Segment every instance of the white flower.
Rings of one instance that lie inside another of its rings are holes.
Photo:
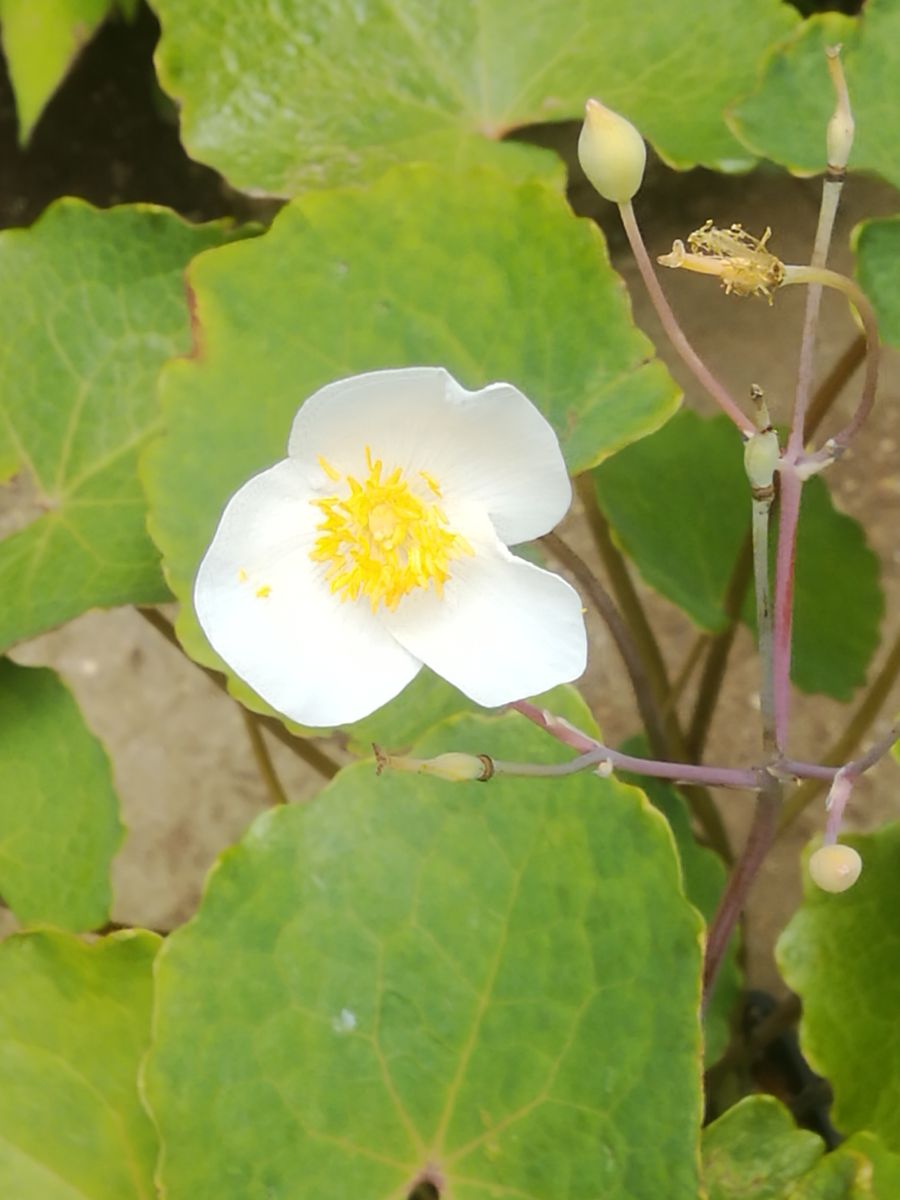
[[[548,422],[519,390],[503,382],[469,393],[443,369],[423,367],[370,373],[331,383],[305,401],[293,422],[286,459],[248,481],[230,500],[197,575],[194,598],[197,615],[210,643],[229,666],[275,709],[302,725],[325,726],[348,723],[369,714],[399,693],[425,664],[478,703],[493,707],[577,678],[585,668],[586,640],[580,598],[565,581],[511,554],[506,546],[542,536],[564,516],[571,499],[571,487],[557,440]]]

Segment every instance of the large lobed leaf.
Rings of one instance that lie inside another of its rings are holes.
[[[73,930],[96,929],[108,920],[111,897],[109,873],[111,859],[119,847],[123,833],[108,760],[103,749],[85,725],[74,699],[52,670],[21,668],[7,659],[0,659],[0,894],[21,922],[45,921]]]
[[[151,965],[160,940],[149,933],[129,931],[88,945],[68,934],[45,932],[13,935],[0,944],[0,1195],[9,1200],[150,1200],[157,1195],[152,1178],[158,1140],[138,1096],[137,1072],[150,1035]]]
[[[648,583],[685,611],[699,626],[715,632],[723,628],[727,620],[723,602],[730,577],[750,525],[750,490],[743,470],[741,441],[727,417],[704,419],[684,409],[662,429],[601,465],[593,474],[598,498],[621,544]],[[823,480],[817,476],[804,487],[797,550],[792,678],[799,688],[845,700],[864,682],[867,667],[877,647],[884,601],[879,582],[879,565],[858,522],[835,509]],[[754,624],[752,585],[743,610],[744,619]]]
[[[826,66],[825,47],[842,44],[842,55],[855,121],[855,136],[849,165],[856,170],[872,170],[896,185],[900,185],[900,120],[897,107],[896,79],[900,63],[900,3],[896,0],[866,0],[861,16],[852,18],[833,12],[817,14],[799,26],[771,56],[759,89],[737,107],[733,120],[737,133],[753,150],[800,173],[821,173],[826,167],[826,127],[836,105]]]
[[[828,1078],[834,1090],[833,1121],[844,1134],[868,1129],[879,1135],[889,1149],[900,1152],[900,1040],[896,1037],[900,1007],[900,927],[897,920],[900,871],[900,823],[894,823],[871,835],[844,838],[860,851],[864,866],[858,884],[841,895],[825,893],[807,881],[804,903],[778,941],[777,956],[785,980],[804,1000],[800,1040],[813,1067]]]
[[[900,1192],[900,1157],[888,1152],[878,1138],[869,1133],[859,1134],[843,1143],[839,1149],[827,1155],[821,1139],[808,1131],[797,1129],[788,1110],[772,1096],[747,1096],[704,1131],[702,1144],[704,1181],[710,1200],[893,1200]]]
[[[169,364],[162,377],[167,432],[150,447],[144,463],[152,534],[163,552],[168,582],[183,605],[178,632],[192,656],[216,666],[190,608],[193,577],[228,497],[254,473],[284,457],[290,424],[301,401],[329,380],[376,368],[426,364],[443,365],[470,389],[502,378],[521,386],[555,427],[571,470],[581,470],[665,422],[678,400],[674,383],[633,324],[622,284],[610,268],[597,227],[574,219],[561,197],[543,184],[512,185],[504,176],[484,169],[454,176],[425,167],[396,170],[373,187],[312,194],[285,207],[266,236],[202,256],[191,268],[198,347],[194,357]]]
[[[66,621],[91,607],[167,599],[157,554],[145,531],[145,505],[136,474],[137,453],[148,434],[159,426],[155,376],[165,359],[188,348],[190,336],[182,273],[191,256],[225,239],[222,224],[192,227],[170,212],[140,206],[98,211],[79,201],[64,200],[51,207],[33,227],[0,233],[0,462],[6,476],[16,467],[29,474],[41,513],[31,524],[0,542],[0,649]]]
[[[143,1082],[163,1143],[160,1174],[168,1200],[214,1195],[224,1200],[378,1197],[404,1200],[423,1176],[457,1200],[485,1200],[495,1196],[563,1200],[602,1195],[607,1200],[696,1200],[696,1136],[700,1113],[698,1020],[700,924],[682,891],[668,826],[635,789],[590,775],[452,785],[396,772],[375,778],[371,762],[345,768],[310,806],[271,811],[216,866],[196,918],[170,938],[159,962],[154,1042]],[[491,718],[463,715],[438,728],[415,748],[426,755],[447,747],[546,762],[568,753],[518,716]]]
[[[520,175],[542,169],[532,149],[493,143],[510,130],[529,124],[581,117],[586,97],[596,95],[634,120],[663,156],[681,166],[748,164],[747,152],[723,123],[722,109],[753,86],[765,50],[797,24],[797,13],[773,0],[696,0],[689,4],[644,0],[639,8],[611,0],[573,0],[563,5],[542,0],[523,9],[513,0],[342,0],[313,4],[300,0],[271,0],[266,5],[230,0],[153,0],[163,31],[157,57],[161,83],[182,105],[182,135],[191,155],[220,169],[236,186],[292,196],[306,189],[371,179],[392,164],[419,160],[461,167],[490,160]]]

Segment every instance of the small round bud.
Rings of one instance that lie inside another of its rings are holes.
[[[637,129],[627,120],[591,98],[587,101],[585,120],[578,140],[578,157],[585,175],[601,196],[610,201],[621,204],[630,201],[641,186],[646,162],[646,146]]]
[[[862,860],[858,852],[852,847],[842,844],[833,844],[821,847],[811,855],[808,864],[809,875],[813,882],[823,890],[834,893],[844,892],[854,885],[859,878],[862,868]]]

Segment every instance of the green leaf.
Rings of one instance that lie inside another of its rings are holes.
[[[454,713],[476,709],[474,703],[445,681],[424,668],[408,687],[392,701],[366,718],[347,727],[348,748],[355,753],[368,756],[373,743],[385,746],[395,753],[405,750],[428,729]]]
[[[703,1172],[709,1200],[895,1200],[900,1182],[900,1158],[887,1152],[882,1144],[870,1133],[855,1136],[826,1157],[821,1139],[812,1133],[797,1129],[788,1110],[772,1096],[748,1096],[704,1130],[702,1146]]]
[[[877,314],[881,339],[887,344],[900,348],[900,260],[900,215],[886,219],[863,222],[853,230],[852,243],[857,256],[857,265],[859,282],[874,306]]]
[[[515,0],[464,0],[436,5],[430,0],[349,0],[313,5],[297,0],[247,7],[224,0],[154,0],[164,31],[156,57],[163,86],[181,105],[182,133],[191,156],[217,167],[235,186],[291,196],[307,189],[370,179],[397,162],[426,161],[462,167],[489,160],[521,176],[542,168],[533,148],[495,142],[510,131],[530,124],[582,117],[585,99],[593,93],[634,120],[663,156],[679,165],[750,165],[747,153],[723,122],[722,109],[753,86],[765,50],[798,22],[797,14],[774,0],[698,0],[687,9],[663,0],[644,0],[639,13],[613,0],[577,0],[565,5],[530,6],[526,20]]]
[[[709,848],[699,844],[693,832],[686,802],[678,790],[665,781],[618,771],[618,778],[641,789],[652,803],[665,817],[671,828],[680,859],[686,896],[709,924],[716,911],[727,876],[726,867],[719,855]],[[721,967],[715,986],[704,1013],[704,1051],[707,1068],[716,1062],[724,1052],[730,1039],[733,1013],[741,991],[741,975],[737,960],[737,937],[732,941]],[[646,757],[650,753],[645,738],[639,736],[628,739],[620,748],[625,753]],[[546,704],[552,711],[556,711],[552,704]]]
[[[329,380],[386,366],[442,364],[470,389],[502,378],[518,385],[537,403],[559,434],[570,469],[581,470],[665,422],[677,400],[675,385],[633,324],[620,281],[610,268],[596,226],[574,219],[561,197],[543,184],[513,185],[500,174],[482,170],[452,177],[429,168],[398,169],[370,189],[312,194],[285,207],[266,236],[202,256],[190,269],[201,352],[167,366],[161,384],[166,414],[166,435],[151,446],[144,462],[152,534],[164,555],[168,582],[183,604],[178,629],[187,651],[204,663],[218,665],[189,608],[194,574],[229,496],[256,471],[284,457],[290,424],[301,401]],[[235,683],[234,692],[253,707],[261,704]]]
[[[790,1112],[772,1096],[750,1096],[741,1101],[704,1130],[702,1141],[703,1178],[711,1200],[774,1200],[787,1195],[789,1188],[816,1166],[823,1156],[825,1147],[821,1139],[811,1132],[798,1130]]]
[[[757,92],[738,105],[734,114],[734,129],[752,150],[801,173],[823,173],[826,166],[826,128],[835,106],[835,95],[829,79],[824,51],[827,46],[843,44],[842,58],[855,120],[855,135],[849,166],[855,170],[872,170],[896,185],[900,185],[900,124],[897,113],[895,83],[900,62],[900,5],[894,0],[867,0],[862,16],[853,18],[836,13],[817,14],[799,26],[771,57]]]
[[[111,899],[109,865],[123,837],[108,759],[100,744],[89,731],[72,696],[51,670],[20,667],[0,658],[0,815],[0,894],[21,922],[46,921],[75,931],[100,928],[108,919]]]
[[[739,434],[727,418],[704,419],[684,408],[661,430],[605,463],[593,473],[598,501],[608,518],[624,551],[633,559],[647,582],[687,613],[701,627],[714,632],[726,626],[723,598],[734,561],[749,524],[749,492],[742,466],[742,446]]]
[[[13,935],[0,944],[0,1195],[15,1200],[147,1200],[157,1195],[152,1181],[157,1139],[137,1094],[137,1070],[150,1036],[151,965],[160,939],[145,932],[127,932],[88,945],[65,933],[41,932]]]
[[[162,362],[191,345],[182,272],[195,253],[224,239],[222,224],[192,228],[170,212],[138,206],[98,212],[80,201],[64,200],[50,208],[32,228],[0,233],[0,445],[14,446],[18,465],[31,476],[40,515],[31,524],[0,542],[0,649],[59,624],[94,606],[158,602],[168,597],[155,550],[146,533],[144,501],[136,475],[137,454],[146,437],[160,424],[154,384]],[[9,466],[9,456],[0,451],[0,464]]]
[[[0,35],[16,100],[20,141],[27,142],[46,105],[68,72],[74,61],[110,11],[111,0],[20,0],[0,0]]]
[[[851,699],[853,690],[865,682],[867,668],[879,644],[879,630],[885,608],[878,558],[869,547],[861,523],[836,509],[824,480],[815,476],[804,487],[797,547],[795,582],[795,610],[791,675],[795,684],[804,691],[823,693],[845,702]],[[753,610],[749,595],[743,615],[748,622]]]
[[[696,1196],[696,1134],[700,1111],[698,1034],[699,920],[683,897],[669,828],[637,790],[587,774],[549,780],[496,777],[490,784],[449,784],[397,772],[375,779],[370,762],[345,768],[309,807],[272,810],[216,866],[197,916],[169,940],[158,967],[155,1039],[143,1082],[163,1143],[161,1181],[170,1200],[206,1195],[246,1199],[407,1195],[427,1170],[457,1200],[502,1196],[646,1200]],[[509,759],[556,760],[570,753],[521,718],[461,716],[434,730],[414,751],[426,756],[447,745]]]
[[[632,558],[645,580],[689,615],[700,626],[715,633],[725,627],[727,619],[723,603],[728,581],[749,528],[750,502],[739,438],[727,417],[705,420],[684,409],[660,431],[618,454],[593,472],[598,499],[624,551]],[[821,477],[805,485],[798,538],[792,679],[799,688],[847,700],[865,678],[866,669],[877,647],[884,602],[879,582],[879,565],[858,522],[836,510]],[[754,624],[752,586],[742,612],[746,622]]]
[[[840,895],[824,893],[807,880],[803,904],[777,943],[777,956],[784,979],[804,1000],[800,1039],[812,1067],[828,1078],[834,1090],[833,1122],[845,1134],[867,1129],[879,1135],[890,1150],[900,1150],[900,1041],[884,1032],[895,1028],[900,995],[900,930],[897,919],[900,866],[900,823],[894,823],[871,835],[841,838],[858,849],[863,859],[863,870],[857,885]]]

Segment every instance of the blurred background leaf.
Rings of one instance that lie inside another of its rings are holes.
[[[475,162],[492,162],[519,177],[548,169],[536,150],[497,139],[526,125],[580,118],[586,98],[593,94],[631,118],[665,158],[683,168],[699,163],[729,168],[750,166],[752,159],[723,122],[723,109],[752,88],[766,50],[800,21],[795,10],[774,0],[695,0],[690,5],[644,0],[639,8],[609,0],[572,0],[565,4],[530,5],[525,11],[513,0],[337,0],[324,5],[285,0],[254,6],[236,5],[229,0],[153,0],[164,31],[157,56],[161,84],[181,105],[183,139],[191,155],[218,168],[236,187],[290,196],[309,189],[373,178],[393,163],[424,160],[462,169]]]

